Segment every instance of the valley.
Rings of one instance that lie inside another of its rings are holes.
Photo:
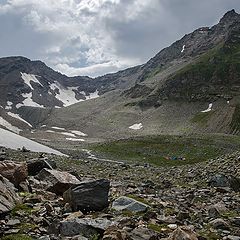
[[[68,77],[48,67],[45,63],[20,56],[0,58],[0,240],[65,240],[69,239],[82,240],[215,240],[240,240],[240,111],[240,15],[232,10],[223,15],[218,24],[211,27],[202,27],[186,35],[161,51],[144,64],[114,73],[94,78],[83,76]]]

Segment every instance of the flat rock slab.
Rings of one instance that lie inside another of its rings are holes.
[[[110,181],[105,179],[101,179],[99,180],[83,182],[82,182],[76,186],[72,187],[67,191],[63,194],[64,200],[65,202],[69,203],[72,208],[73,211],[77,211],[79,210],[83,212],[84,213],[92,211],[100,211],[107,207],[108,207],[109,203],[108,201],[108,197],[110,186]]]
[[[90,219],[92,218],[82,218],[84,219],[75,218],[77,219],[65,220],[60,223],[60,232],[63,236],[67,236],[71,237],[72,236],[81,235],[85,237],[92,237],[95,235],[101,234],[102,235],[107,228],[112,225],[112,222],[106,219],[102,218]]]
[[[15,191],[14,185],[7,179],[0,175],[0,214],[3,214],[8,212],[12,210],[16,204],[20,202],[20,198],[18,196]]]
[[[121,211],[125,210],[137,213],[140,212],[145,212],[150,206],[140,202],[134,199],[127,197],[123,196],[121,197],[120,197],[116,200],[113,202],[112,207],[114,210]]]
[[[43,168],[37,176],[36,174],[36,179],[46,182],[46,190],[61,195],[67,190],[71,187],[74,186],[78,185],[80,182],[76,177],[71,174],[67,172],[58,171],[56,170],[52,170],[44,168],[44,170]]]

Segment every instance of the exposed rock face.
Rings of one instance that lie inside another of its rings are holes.
[[[56,167],[56,163],[43,158],[39,158],[35,159],[32,159],[27,161],[28,174],[31,176],[34,176],[38,174],[41,170],[45,168],[50,169],[55,169]]]
[[[101,180],[94,181],[84,182],[81,183],[76,186],[72,187],[67,191],[64,194],[64,200],[69,203],[74,211],[75,211],[79,210],[83,212],[96,211],[100,211],[107,207],[108,207],[108,197],[110,186],[110,181],[105,179],[101,179]]]
[[[14,185],[7,179],[0,175],[0,214],[2,214],[10,211],[11,210],[12,210],[16,203],[20,202],[20,200],[18,196],[15,191]]]
[[[18,186],[21,182],[25,181],[28,175],[27,166],[25,163],[18,163],[11,161],[3,161],[1,162],[0,163],[0,173],[11,182],[16,186]]]
[[[46,182],[46,190],[53,192],[57,194],[62,194],[73,185],[75,186],[81,182],[75,177],[67,172],[63,172],[55,170],[52,170],[44,168],[36,177],[38,180]]]
[[[114,210],[121,211],[125,210],[137,213],[146,211],[149,207],[149,206],[145,204],[128,197],[123,196],[114,201],[112,207]]]

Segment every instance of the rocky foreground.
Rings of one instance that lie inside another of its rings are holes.
[[[146,164],[142,165],[137,164],[105,162],[95,159],[75,160],[64,158],[60,159],[52,155],[34,157],[30,152],[12,152],[8,150],[3,150],[0,155],[0,240],[17,239],[24,240],[37,239],[46,240],[53,239],[126,240],[162,239],[175,240],[215,239],[240,240],[240,151],[235,153],[212,160],[194,165],[189,165],[180,167],[160,168]]]

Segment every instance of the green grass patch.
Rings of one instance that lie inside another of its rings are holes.
[[[12,235],[5,236],[1,238],[0,239],[1,240],[33,240],[32,238],[26,235],[22,234],[10,234]]]
[[[211,112],[203,112],[205,113],[201,112],[197,113],[191,120],[192,123],[197,123],[195,124],[203,125],[207,124],[207,123],[211,117],[214,111],[209,111]]]
[[[191,137],[187,136],[154,136],[133,138],[98,144],[90,147],[97,155],[101,155],[101,157],[109,158],[115,160],[124,160],[132,162],[145,163],[149,163],[161,166],[174,166],[192,164],[208,160],[229,152],[235,149],[237,150],[240,145],[240,137],[229,137],[217,136],[212,136]]]
[[[11,211],[11,215],[14,216],[16,216],[18,212],[22,212],[26,214],[31,214],[33,210],[33,209],[24,204],[17,204]]]

